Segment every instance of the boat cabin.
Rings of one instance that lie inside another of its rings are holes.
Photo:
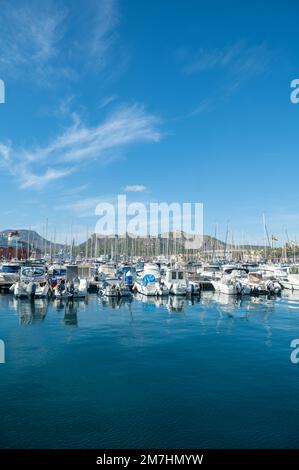
[[[165,280],[172,283],[176,281],[181,281],[186,280],[186,271],[185,271],[181,269],[167,269],[165,275]]]

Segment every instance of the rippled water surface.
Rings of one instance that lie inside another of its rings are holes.
[[[290,359],[292,339],[299,338],[299,296],[286,293],[279,299],[257,298],[243,301],[206,292],[198,299],[169,298],[158,300],[137,297],[123,301],[104,301],[95,294],[90,295],[87,302],[33,301],[15,300],[9,294],[0,296],[0,338],[5,342],[6,364],[0,364],[0,447],[45,448],[59,447],[99,448],[236,447],[299,447],[299,364],[293,364]]]

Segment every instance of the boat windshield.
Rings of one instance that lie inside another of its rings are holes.
[[[1,272],[6,273],[18,273],[19,271],[19,266],[15,265],[16,266],[11,265],[13,266],[7,265],[3,265],[0,270]]]
[[[66,274],[66,269],[53,269],[53,275],[54,277],[61,276],[65,276]]]
[[[44,268],[40,267],[26,267],[22,269],[21,273],[23,277],[38,277],[43,276],[45,275],[45,271]]]
[[[218,272],[220,271],[220,267],[218,266],[207,266],[203,269],[205,269],[205,271],[214,272]]]

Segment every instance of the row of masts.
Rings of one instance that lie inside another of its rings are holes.
[[[219,259],[236,259],[245,260],[258,258],[270,259],[279,261],[296,260],[298,248],[296,241],[290,241],[287,230],[285,230],[285,240],[281,247],[275,246],[277,238],[269,234],[264,213],[263,216],[263,245],[259,246],[248,243],[242,232],[241,242],[236,242],[234,233],[228,222],[223,243],[219,240],[218,227],[216,223],[213,237],[203,236],[202,245],[199,249],[190,250],[185,248],[184,240],[171,234],[167,237],[132,237],[127,234],[121,237],[99,237],[86,228],[86,243],[80,243],[79,236],[74,233],[72,223],[63,243],[58,243],[56,228],[49,231],[48,218],[42,229],[42,244],[38,240],[34,231],[28,230],[27,253],[37,252],[43,257],[55,258],[59,253],[72,259],[76,258],[95,259],[101,256],[115,258],[121,255],[125,255],[129,257],[155,257],[159,256],[172,257],[181,257],[185,259],[205,259],[211,261]]]

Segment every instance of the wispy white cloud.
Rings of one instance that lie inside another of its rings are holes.
[[[125,187],[125,191],[128,192],[141,192],[146,190],[146,187],[143,185],[129,185]]]
[[[85,125],[80,121],[76,121],[71,127],[67,129],[52,142],[48,146],[34,149],[30,151],[26,150],[23,157],[29,162],[39,162],[51,157],[59,162],[72,162],[104,159],[107,151],[137,142],[157,142],[161,139],[161,134],[158,128],[159,119],[156,117],[146,112],[143,106],[136,104],[135,105],[123,106],[114,111],[106,120],[95,127],[89,127]]]
[[[75,80],[79,78],[78,67],[81,75],[89,71],[101,71],[117,57],[116,68],[123,62],[124,50],[121,49],[117,30],[120,20],[118,8],[118,0],[91,0],[87,2],[79,0],[69,9],[60,3],[49,0],[24,2],[16,0],[8,2],[0,0],[1,13],[0,18],[0,69],[8,76],[17,79],[34,81],[40,85],[50,85],[55,78],[61,78]],[[69,32],[73,26],[75,20],[80,40],[76,40]],[[76,13],[80,19],[80,23],[76,19]]]
[[[103,0],[95,4],[96,6],[92,11],[92,18],[90,24],[90,33],[87,38],[88,42],[88,53],[93,65],[102,68],[106,65],[106,61],[109,56],[109,52],[116,41],[118,37],[116,30],[119,24],[118,1],[116,0]]]
[[[62,194],[64,196],[70,196],[77,195],[86,190],[89,186],[89,184],[88,183],[77,186],[73,186],[69,188],[64,190]]]
[[[95,208],[95,206],[99,203],[100,199],[96,197],[92,197],[88,198],[82,199],[81,200],[68,204],[67,208],[71,209],[76,212],[81,213],[86,211],[90,211],[90,210]]]
[[[94,165],[96,160],[104,164],[113,160],[113,156],[129,145],[142,142],[158,142],[161,138],[158,118],[146,112],[143,106],[137,104],[118,108],[101,123],[94,127],[89,127],[81,122],[79,116],[74,112],[72,116],[73,124],[47,145],[33,148],[13,148],[0,141],[0,158],[2,155],[2,167],[19,181],[21,188],[33,188],[40,189],[50,182],[66,177],[78,169],[77,165],[82,163],[87,164],[91,163]],[[67,162],[72,164],[72,168],[61,168]],[[49,161],[53,162],[49,168]],[[9,158],[13,161],[8,162]]]
[[[115,95],[111,95],[106,97],[100,102],[99,107],[100,109],[105,107],[107,106],[116,100],[117,100],[118,96],[114,94]]]
[[[74,170],[70,168],[60,169],[48,168],[45,173],[41,174],[35,174],[31,172],[25,168],[21,166],[18,172],[18,178],[20,182],[21,188],[29,188],[40,189],[47,185],[48,183],[65,177],[71,174]]]
[[[210,95],[202,100],[195,108],[188,112],[184,114],[177,116],[171,120],[173,121],[171,122],[175,122],[191,118],[195,116],[203,114],[208,113],[214,110],[216,106],[216,97]]]
[[[56,8],[54,9],[49,2],[43,3],[42,9],[35,1],[30,4],[13,1],[15,2],[1,2],[0,31],[0,69],[10,76],[24,78],[25,74],[35,75],[37,80],[44,79],[48,71],[47,67],[50,61],[55,58],[58,52],[57,46],[62,36],[62,23],[65,17],[65,12]]]
[[[244,41],[240,41],[234,44],[228,45],[221,48],[201,48],[195,52],[185,49],[179,51],[178,56],[179,61],[183,63],[183,71],[187,74],[199,73],[215,69],[225,69],[234,74],[241,75],[249,75],[262,73],[268,68],[271,54],[266,44],[262,43],[257,45],[249,45]]]
[[[244,40],[221,48],[212,48],[208,49],[202,48],[195,52],[191,51],[190,49],[182,48],[177,51],[177,60],[182,64],[183,72],[187,75],[199,74],[213,70],[221,70],[222,74],[222,79],[221,84],[212,88],[192,110],[174,118],[173,121],[178,121],[182,120],[213,111],[218,107],[219,103],[228,102],[235,93],[240,90],[247,80],[264,73],[266,73],[272,60],[272,53],[265,43],[257,45],[249,46]]]
[[[78,217],[87,217],[94,216],[95,214],[95,209],[97,205],[101,202],[111,202],[110,199],[104,201],[103,197],[89,197],[87,198],[82,198],[82,199],[65,204],[64,205],[63,207],[57,207],[57,210],[64,210],[62,211],[68,210],[72,212]]]
[[[10,158],[11,153],[11,149],[10,145],[6,145],[6,144],[0,142],[0,164],[2,158],[6,163]]]

